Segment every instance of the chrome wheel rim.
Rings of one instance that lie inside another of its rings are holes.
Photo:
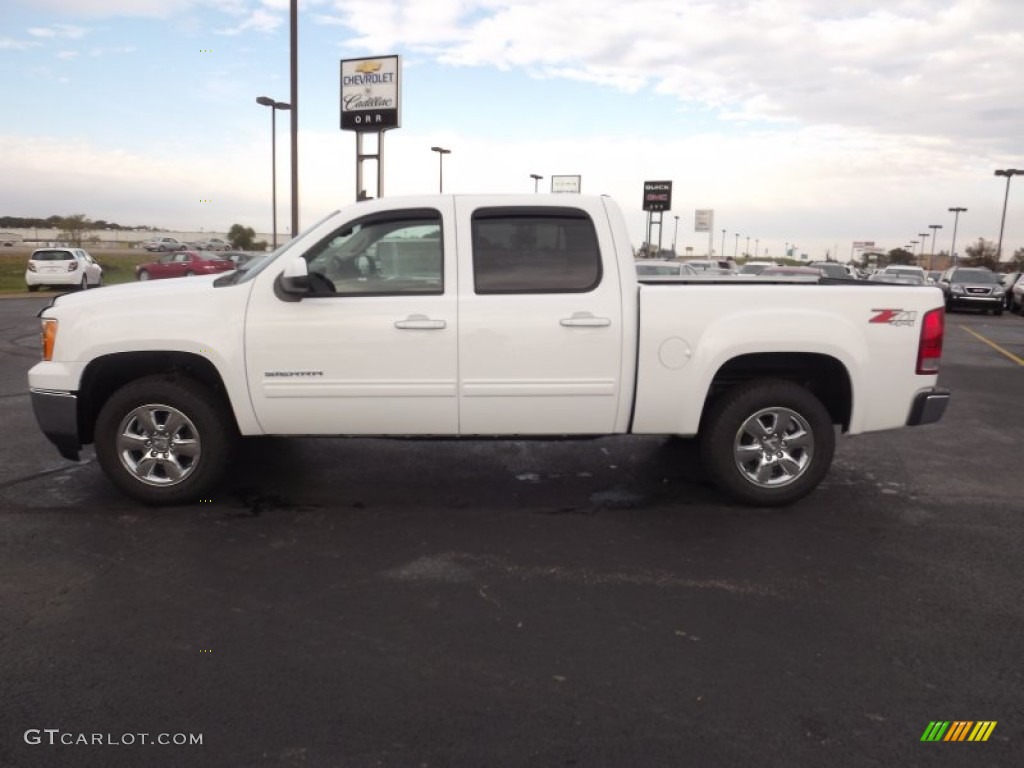
[[[166,487],[179,484],[188,478],[198,465],[201,454],[201,445],[198,431],[192,421],[183,413],[174,407],[162,404],[146,404],[133,409],[120,423],[117,438],[117,452],[122,465],[136,480],[151,486]]]
[[[736,467],[748,482],[762,488],[777,488],[791,484],[803,475],[809,467],[814,453],[813,433],[807,420],[797,412],[783,407],[771,407],[759,410],[746,419],[737,432],[734,442],[733,451]]]

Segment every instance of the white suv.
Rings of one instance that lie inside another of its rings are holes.
[[[102,269],[84,249],[66,247],[37,249],[31,254],[25,274],[26,283],[29,291],[36,291],[41,287],[79,287],[83,290],[90,287],[98,287],[102,285]]]

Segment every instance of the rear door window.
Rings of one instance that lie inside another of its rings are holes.
[[[592,291],[601,281],[601,260],[594,226],[586,212],[576,209],[483,208],[473,214],[472,229],[474,288],[476,294],[539,293],[582,293]]]

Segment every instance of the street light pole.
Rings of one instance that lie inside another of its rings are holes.
[[[677,254],[676,249],[677,238],[679,217],[678,215],[674,216],[675,222],[672,246],[673,257],[676,257]]]
[[[276,101],[268,97],[262,96],[257,98],[256,102],[261,105],[270,107],[272,119],[272,214],[273,250],[276,250],[278,244],[277,233],[276,177],[276,110],[291,110],[291,104]]]
[[[927,225],[933,230],[932,235],[932,244],[929,262],[929,270],[933,269],[933,261],[935,253],[937,249],[937,230],[942,228],[942,225]]]
[[[951,266],[957,266],[957,261],[955,246],[959,214],[968,210],[963,207],[952,207],[947,210],[955,213],[954,229],[951,248]]]
[[[750,236],[746,236],[746,240],[745,255],[746,258],[749,258],[750,254],[749,245],[750,240]]]
[[[723,228],[721,231],[722,231],[721,249],[720,251],[723,256],[724,256],[726,229]]]
[[[755,238],[755,246],[754,255],[755,259],[758,258],[759,244],[759,238]]]
[[[433,146],[431,150],[438,153],[439,157],[439,193],[443,194],[443,156],[451,153],[451,150],[437,146]]]
[[[996,170],[994,176],[1006,176],[1006,188],[1000,230],[996,259],[997,265],[1001,260],[1001,249],[1004,231],[1009,191],[1011,178],[1015,175],[1020,175],[1024,174],[1024,170],[1012,169],[1005,169],[1001,170]]]
[[[734,261],[738,256],[738,242],[741,235],[737,232],[735,234],[734,257]]]
[[[535,193],[539,192],[539,181],[544,178],[542,175],[534,174],[530,174],[530,176],[535,182]]]
[[[919,233],[918,236],[922,238],[920,242],[921,244],[921,248],[919,256],[919,261],[923,259],[927,239],[930,235],[930,233]]]

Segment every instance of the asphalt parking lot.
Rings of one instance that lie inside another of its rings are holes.
[[[223,493],[203,504],[153,512],[120,496],[105,482],[89,450],[80,465],[63,461],[34,427],[24,375],[38,356],[36,313],[49,299],[0,300],[0,766],[771,766],[1020,765],[1024,739],[1024,535],[1022,487],[1024,416],[1024,317],[950,314],[940,383],[955,391],[947,416],[937,425],[841,439],[831,476],[811,497],[785,510],[754,510],[732,505],[703,483],[690,442],[635,438],[569,442],[255,440],[244,446]],[[986,743],[921,743],[931,721],[997,721]],[[142,735],[201,736],[202,744],[142,744]]]

